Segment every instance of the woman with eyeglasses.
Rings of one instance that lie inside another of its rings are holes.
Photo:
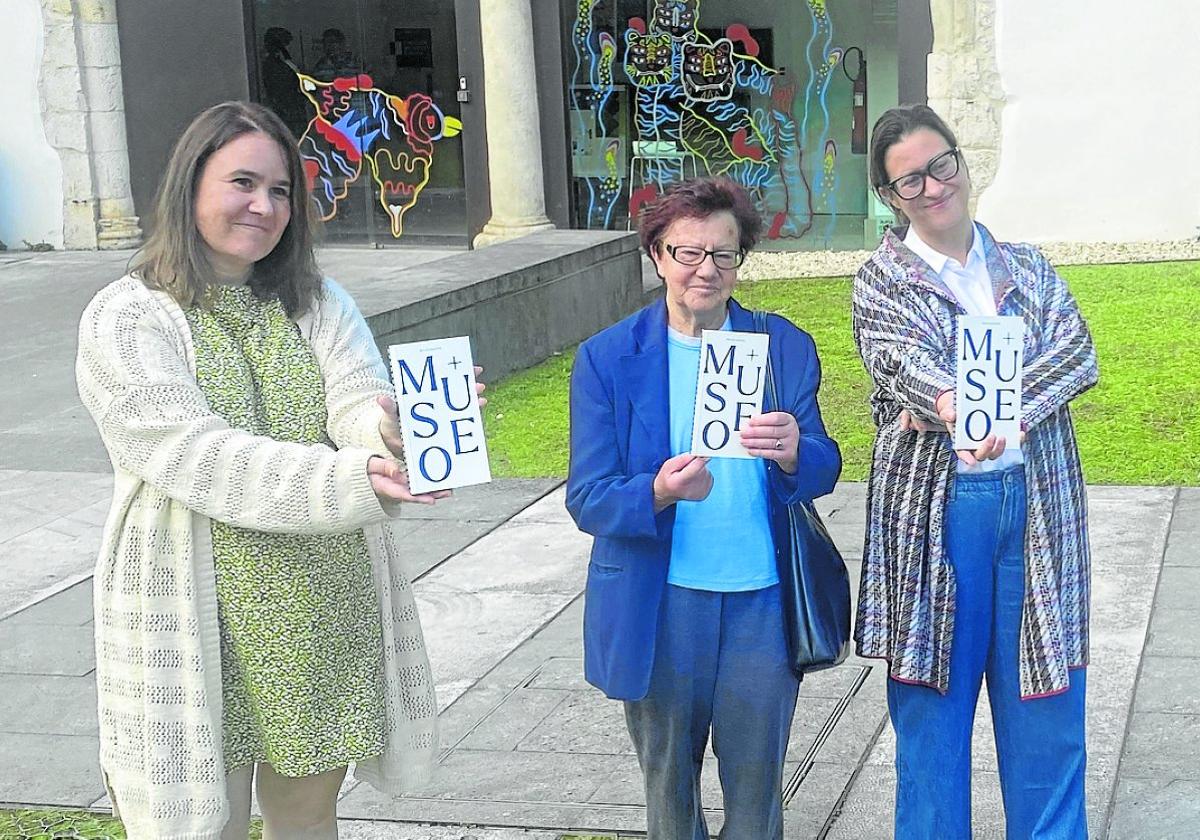
[[[898,221],[855,277],[852,332],[874,386],[870,403],[877,428],[869,483],[866,540],[855,638],[861,655],[889,661],[888,706],[896,737],[896,838],[952,840],[971,837],[971,741],[977,698],[985,677],[992,713],[1008,838],[1085,838],[1085,667],[1088,662],[1089,557],[1085,493],[1068,402],[1098,381],[1091,336],[1065,283],[1035,246],[998,241],[969,214],[970,176],[951,129],[926,105],[891,108],[875,123],[869,151],[872,184]],[[978,449],[954,451],[956,326],[960,316],[1020,316],[1025,322],[1024,365],[1021,374],[1021,440],[988,437]]]
[[[579,527],[595,537],[588,573],[584,621],[585,677],[608,696],[625,702],[625,717],[644,777],[649,837],[659,840],[708,838],[700,797],[700,777],[710,730],[724,799],[724,837],[776,840],[782,836],[782,770],[799,682],[787,663],[775,546],[786,546],[787,506],[831,492],[842,465],[838,447],[826,434],[816,400],[821,371],[812,338],[780,316],[768,316],[769,354],[779,388],[779,409],[751,417],[741,430],[741,441],[754,459],[709,459],[690,454],[702,330],[755,331],[753,315],[730,297],[744,256],[755,245],[763,223],[745,191],[728,179],[706,178],[675,184],[641,215],[641,242],[665,283],[665,297],[580,345],[571,379],[571,453],[566,505]]]

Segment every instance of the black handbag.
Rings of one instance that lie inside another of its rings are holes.
[[[850,585],[844,561],[811,501],[787,506],[788,526],[788,544],[778,555],[778,569],[790,665],[797,675],[835,666],[844,661],[850,651]],[[765,380],[765,411],[779,409],[778,388],[768,352]],[[755,311],[754,318],[756,331],[766,333],[766,313]]]

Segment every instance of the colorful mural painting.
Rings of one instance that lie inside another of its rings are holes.
[[[620,39],[611,34],[595,8],[605,0],[579,0],[573,34],[574,63],[569,99],[580,222],[587,227],[608,228],[623,217],[618,208],[624,198],[629,219],[671,182],[700,174],[726,175],[744,185],[760,205],[772,240],[800,239],[812,230],[816,216],[829,216],[828,237],[837,214],[838,147],[830,132],[829,87],[844,51],[833,44],[833,31],[825,0],[806,0],[812,33],[805,48],[806,78],[763,63],[762,46],[745,24],[734,23],[717,32],[701,28],[701,0],[653,0],[647,19],[632,16]],[[632,96],[632,127],[623,126],[624,95]],[[628,86],[614,80],[614,65],[622,70]],[[607,165],[597,164],[603,154]]]
[[[346,76],[326,83],[301,73],[297,80],[314,113],[300,140],[300,151],[312,195],[322,219],[328,221],[338,213],[338,203],[347,197],[351,185],[360,177],[365,163],[378,189],[378,201],[389,217],[392,237],[402,236],[404,213],[415,205],[423,188],[428,183],[435,142],[461,133],[462,124],[457,118],[445,115],[429,96],[416,92],[402,98],[375,87],[370,75]]]

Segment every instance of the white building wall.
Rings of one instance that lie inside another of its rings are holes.
[[[1112,0],[995,0],[995,50],[1005,99],[1001,117],[1000,158],[995,178],[980,196],[976,215],[1002,238],[1033,241],[1122,242],[1195,238],[1200,230],[1200,101],[1195,89],[1200,79],[1200,5],[1189,0],[1152,0],[1134,4]]]
[[[0,143],[0,239],[11,248],[23,248],[26,242],[33,244],[48,243],[59,249],[63,246],[63,172],[59,157],[49,143],[43,125],[42,105],[38,87],[44,48],[42,12],[38,0],[4,0],[5,47],[0,53]]]

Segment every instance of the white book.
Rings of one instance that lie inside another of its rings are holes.
[[[766,333],[704,330],[701,336],[700,359],[693,428],[691,454],[713,457],[752,458],[740,442],[740,432],[750,417],[761,413],[764,394],[769,337]]]
[[[958,321],[956,403],[956,420],[953,446],[957,449],[976,449],[990,433],[1005,438],[1009,447],[1019,445],[1025,322],[1020,316],[961,316]]]
[[[491,475],[480,411],[476,397],[476,382],[469,337],[455,337],[393,345],[389,347],[390,366],[399,414],[410,487],[414,494],[491,482]]]

